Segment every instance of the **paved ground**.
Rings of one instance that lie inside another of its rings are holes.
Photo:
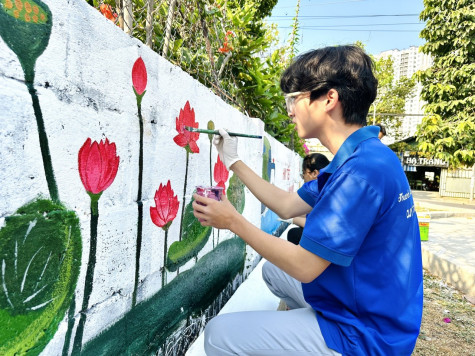
[[[444,197],[440,197],[438,192],[425,191],[421,191],[413,190],[412,192],[414,199],[416,203],[429,208],[432,208],[443,211],[449,211],[463,213],[470,213],[475,214],[475,200],[469,201],[469,199],[458,198]]]
[[[469,202],[469,199],[440,198],[438,192],[412,191],[417,212],[429,211],[432,217],[429,226],[429,241],[422,241],[423,259],[424,267],[434,274],[444,279],[458,289],[469,296],[475,297],[475,201]]]

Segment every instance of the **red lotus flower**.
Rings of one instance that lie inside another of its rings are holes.
[[[178,118],[176,118],[176,129],[179,134],[173,138],[174,142],[181,147],[185,147],[185,148],[193,153],[199,153],[199,148],[196,143],[199,138],[199,133],[195,132],[190,132],[183,127],[187,126],[197,128],[198,128],[198,124],[195,120],[195,116],[194,109],[191,109],[188,101],[187,101],[184,108],[180,109],[180,113]]]
[[[144,61],[143,61],[141,57],[139,57],[135,62],[132,69],[132,77],[133,87],[137,95],[142,95],[142,94],[145,90],[147,83],[147,72]]]
[[[111,6],[107,4],[102,4],[100,7],[100,12],[108,19],[114,22],[115,22],[118,16],[113,10]]]
[[[214,179],[215,181],[219,187],[223,187],[225,189],[225,183],[228,179],[229,175],[229,172],[224,164],[220,159],[219,154],[218,156],[217,163],[215,164],[214,169]],[[225,195],[225,191],[224,189],[223,192]]]
[[[177,196],[171,188],[170,184],[170,180],[168,180],[166,187],[161,184],[158,190],[156,191],[154,199],[156,207],[150,207],[150,212],[151,218],[154,224],[166,230],[167,230],[170,225],[175,217],[178,211],[179,206],[179,202]]]
[[[102,140],[98,144],[95,140],[91,145],[91,140],[89,137],[78,152],[78,162],[80,178],[87,192],[94,194],[97,194],[102,192],[110,186],[115,179],[118,169],[120,157],[116,155],[116,147],[115,143],[109,143],[107,137],[104,143]]]

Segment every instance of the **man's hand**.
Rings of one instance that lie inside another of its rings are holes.
[[[227,198],[223,194],[221,202],[210,198],[203,197],[195,193],[193,196],[194,200],[193,205],[193,213],[195,217],[199,219],[202,226],[212,226],[219,229],[227,229],[232,230],[232,226],[241,216]]]
[[[232,165],[236,162],[240,160],[240,159],[237,153],[237,137],[230,137],[226,130],[220,128],[219,131],[220,135],[214,135],[213,143],[216,147],[218,151],[220,157],[222,161],[225,165],[228,171]]]

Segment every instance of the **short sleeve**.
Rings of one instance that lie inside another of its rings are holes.
[[[315,205],[319,193],[318,182],[317,184],[318,179],[316,180],[312,180],[308,182],[304,183],[304,184],[297,192],[300,197],[309,205],[312,207]]]
[[[342,173],[337,177],[333,177],[327,183],[313,209],[307,217],[306,223],[300,244],[305,249],[333,263],[344,266],[349,266],[375,221],[382,202],[381,196],[365,179],[346,173]]]

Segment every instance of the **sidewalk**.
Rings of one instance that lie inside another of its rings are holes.
[[[443,215],[444,212],[450,214],[460,216],[471,216],[475,217],[475,199],[471,203],[469,199],[445,197],[439,197],[439,192],[423,191],[412,190],[412,192],[416,207],[416,208],[421,207],[431,210],[438,216]]]
[[[412,191],[417,212],[429,211],[431,215],[431,221],[429,225],[429,241],[422,241],[422,250],[423,266],[433,274],[444,279],[466,295],[475,297],[475,200],[470,203],[468,199],[446,198],[439,197],[437,192]]]

